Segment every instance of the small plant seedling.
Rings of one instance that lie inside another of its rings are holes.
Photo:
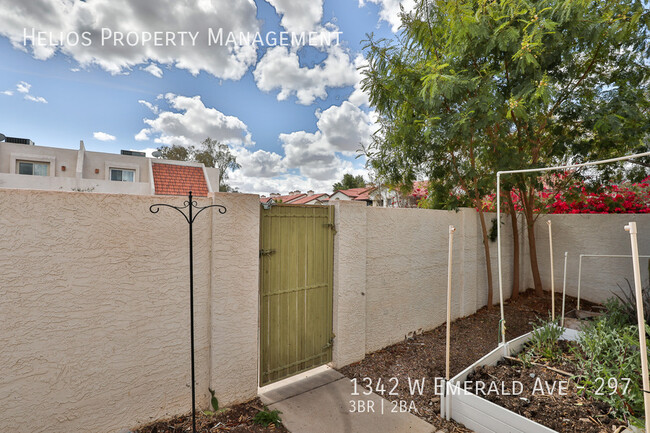
[[[532,337],[528,344],[529,350],[525,351],[519,358],[528,366],[532,362],[533,358],[540,358],[549,361],[557,360],[563,355],[557,341],[564,332],[564,328],[559,325],[556,321],[552,321],[550,318],[546,321],[541,321],[532,333]]]
[[[203,411],[204,414],[209,416],[216,415],[220,412],[219,409],[219,405],[218,400],[215,395],[215,391],[209,388],[209,391],[211,395],[211,406],[213,410],[211,411]]]
[[[282,422],[280,416],[278,415],[282,413],[278,410],[269,411],[267,407],[265,406],[264,410],[258,412],[255,416],[253,420],[254,423],[267,427],[271,424],[273,424],[278,428]]]

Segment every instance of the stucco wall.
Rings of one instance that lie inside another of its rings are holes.
[[[182,204],[183,198],[1,189],[0,194],[0,362],[0,432],[114,432],[166,416],[189,412],[190,408],[188,254],[187,227],[181,215],[165,207],[156,215],[149,213],[151,203]],[[445,321],[448,225],[455,225],[452,317],[469,316],[488,301],[480,222],[474,209],[463,209],[457,212],[367,207],[363,203],[336,201],[334,260],[334,331],[333,364],[338,367],[363,359],[365,354],[402,340],[408,332],[437,327]],[[223,406],[255,397],[258,380],[259,197],[253,195],[216,193],[213,198],[198,199],[199,205],[222,204],[228,209],[224,215],[210,209],[198,216],[194,227],[196,358],[198,403],[205,408],[212,387]],[[561,290],[563,251],[569,251],[568,289],[574,296],[577,286],[577,258],[580,253],[630,254],[629,237],[622,227],[630,221],[638,221],[640,254],[650,254],[650,215],[555,215],[553,221],[557,291]],[[611,290],[632,276],[630,259],[586,259],[583,268],[583,297],[598,301],[609,297]],[[539,263],[545,288],[549,288],[547,217],[541,217],[537,225]],[[503,219],[504,297],[510,296],[512,256],[510,225]],[[525,232],[521,236],[522,289],[532,286]],[[498,303],[497,243],[491,242],[494,302]],[[489,229],[494,215],[485,215]]]
[[[366,351],[371,352],[403,339],[405,335],[412,331],[433,329],[446,320],[449,224],[457,228],[454,234],[452,286],[452,318],[463,317],[474,313],[487,303],[487,279],[480,223],[475,209],[462,209],[458,212],[415,209],[388,209],[371,207],[367,209],[368,241],[366,263],[367,306],[366,311]],[[504,292],[507,297],[511,293],[510,263],[511,255],[507,253],[504,257],[504,268],[508,277],[504,279]],[[492,267],[494,286],[494,303],[498,302],[496,263],[496,243],[490,243],[493,258]],[[504,250],[510,250],[508,242],[504,242]],[[492,217],[486,214],[488,228]]]
[[[449,224],[456,227],[454,245],[452,291],[452,314],[454,318],[470,315],[487,303],[486,270],[479,219],[475,210],[462,208],[459,212],[369,207],[359,203],[339,201],[331,204],[336,206],[335,266],[334,271],[334,330],[335,336],[333,362],[335,366],[341,366],[363,359],[365,354],[402,340],[408,332],[431,329],[445,322],[446,314],[448,234]],[[504,294],[507,298],[511,292],[511,240],[504,237]],[[491,242],[494,303],[498,302],[496,243]],[[486,221],[489,229],[493,215],[486,215]],[[504,229],[510,230],[509,224],[504,224]]]
[[[156,215],[149,213],[149,205],[158,202],[179,204],[183,198],[16,190],[0,190],[0,321],[0,431],[23,432],[113,432],[165,416],[188,412],[190,407],[188,250],[187,225],[176,211],[164,207]],[[254,397],[256,393],[257,325],[257,251],[259,202],[256,195],[218,195],[215,202],[228,206],[226,215],[207,210],[196,219],[194,230],[196,373],[199,404],[206,405],[210,382],[224,405]],[[198,199],[200,205],[211,204],[210,199]]]
[[[358,206],[345,202],[333,203],[337,208],[337,234],[335,242],[335,325],[334,364],[339,367],[362,359],[361,347],[368,353],[402,340],[408,332],[431,329],[444,323],[446,312],[448,225],[455,225],[452,288],[452,318],[467,316],[487,304],[487,277],[479,216],[474,209],[462,209],[458,212],[411,209],[392,209]],[[550,274],[547,219],[553,220],[555,283],[559,303],[562,286],[564,251],[570,252],[567,271],[567,294],[577,295],[578,259],[580,254],[630,254],[630,238],[623,228],[629,221],[636,221],[639,229],[640,254],[650,255],[650,215],[564,215],[540,216],[536,225],[538,259],[544,290],[550,290]],[[582,273],[582,298],[602,302],[620,290],[617,285],[626,285],[625,279],[633,280],[631,259],[584,258]],[[502,233],[503,297],[508,300],[512,291],[513,248],[511,227],[509,217],[502,215]],[[520,217],[520,291],[533,287],[526,230]],[[497,242],[489,242],[493,285],[493,304],[499,304]],[[648,279],[648,259],[642,259],[643,280]],[[485,220],[489,231],[496,214],[485,214]]]
[[[630,235],[623,228],[630,221],[637,221],[639,254],[650,255],[650,214],[620,214],[614,215],[588,214],[586,215],[545,215],[540,217],[536,224],[537,251],[542,282],[545,290],[551,290],[549,241],[547,220],[552,220],[554,258],[555,288],[556,292],[561,292],[563,283],[564,251],[568,251],[567,270],[567,293],[573,296],[577,296],[579,259],[579,254],[631,255]],[[626,278],[633,284],[633,273],[631,258],[583,258],[581,292],[581,298],[601,302],[621,291],[618,286],[627,287]],[[526,242],[523,253],[526,258],[524,280],[526,287],[533,287],[532,275],[528,261],[528,247]],[[641,259],[642,280],[646,284],[648,277],[648,258]]]

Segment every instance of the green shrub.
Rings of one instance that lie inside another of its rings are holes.
[[[643,416],[643,394],[641,388],[641,360],[638,339],[638,327],[630,324],[625,312],[625,307],[621,305],[619,301],[614,299],[606,303],[608,310],[604,315],[594,321],[584,329],[578,342],[580,349],[575,352],[577,366],[584,372],[579,380],[580,386],[584,386],[583,391],[587,395],[607,403],[614,409],[613,415],[626,419],[635,418]]]
[[[281,412],[278,410],[269,411],[265,406],[265,410],[258,412],[255,416],[253,420],[254,423],[267,427],[271,424],[274,424],[277,428],[282,422],[279,415]]]
[[[620,295],[615,293],[616,298],[618,298],[620,312],[627,317],[627,321],[631,324],[637,324],[637,318],[636,293],[630,282],[626,278],[627,287],[618,286],[620,289]],[[645,287],[642,287],[642,301],[644,312],[645,323],[650,321],[650,285],[646,285]]]

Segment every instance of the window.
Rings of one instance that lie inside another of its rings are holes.
[[[134,182],[135,170],[120,169],[110,168],[110,177],[111,181]]]
[[[28,175],[43,176],[48,176],[49,167],[49,163],[40,162],[24,161],[18,161],[18,174]]]

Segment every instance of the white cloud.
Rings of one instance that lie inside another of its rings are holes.
[[[110,134],[103,132],[94,132],[93,135],[94,138],[100,141],[113,141],[117,138],[116,137]]]
[[[270,178],[282,175],[286,170],[282,156],[276,153],[266,151],[261,149],[254,152],[242,147],[233,148],[233,153],[241,167],[238,171],[243,177],[260,178]]]
[[[137,133],[134,137],[135,140],[138,141],[147,141],[150,139],[149,135],[151,134],[151,130],[147,129],[143,129]]]
[[[0,35],[8,37],[15,48],[31,53],[34,58],[44,60],[50,58],[58,51],[75,59],[82,67],[96,65],[113,74],[127,73],[138,65],[148,65],[154,62],[186,70],[195,75],[204,70],[218,78],[239,80],[256,60],[256,47],[248,45],[242,46],[208,45],[208,29],[223,29],[223,34],[245,32],[255,33],[260,30],[260,22],[256,19],[257,9],[253,0],[200,0],[193,2],[179,2],[175,0],[143,1],[119,0],[95,0],[90,2],[65,0],[32,0],[28,1],[0,0]],[[174,44],[165,40],[159,47],[152,44],[130,46],[126,43],[121,47],[112,36],[102,42],[102,28],[111,30],[113,36],[118,32],[122,32],[126,41],[126,33],[140,34],[160,30],[175,32]],[[55,46],[38,44],[38,32],[45,32],[47,38],[52,36]],[[88,31],[92,45],[84,46],[76,40],[74,35],[81,35]],[[199,32],[194,47],[188,34],[184,34],[185,44],[181,45],[179,32]],[[27,39],[33,43],[24,44],[24,31],[27,31]]]
[[[154,119],[145,119],[146,126],[136,136],[136,140],[149,140],[153,138],[156,143],[167,144],[196,145],[208,137],[227,143],[242,168],[229,172],[229,184],[243,192],[267,194],[271,192],[286,192],[297,189],[331,193],[332,184],[340,180],[345,173],[367,176],[367,171],[359,166],[362,162],[350,162],[346,157],[354,156],[361,145],[370,143],[372,133],[376,130],[374,112],[367,113],[349,101],[316,113],[318,130],[314,133],[297,131],[279,136],[285,154],[260,149],[251,150],[252,141],[246,125],[235,117],[226,115],[213,108],[206,107],[198,96],[192,98],[168,93],[163,98],[171,107],[166,110],[144,100],[138,101],[157,115]]]
[[[148,127],[141,130],[134,138],[139,141],[147,140],[156,135],[154,142],[169,145],[176,144],[188,146],[197,144],[209,137],[223,143],[238,145],[248,145],[253,144],[250,133],[246,124],[236,117],[226,115],[214,108],[210,108],[205,106],[200,96],[189,97],[167,93],[164,98],[170,106],[170,111],[151,109],[158,116],[152,119],[147,118],[143,120]],[[151,108],[152,104],[140,101],[145,105]]]
[[[362,7],[368,2],[376,4],[380,6],[380,19],[389,23],[393,32],[397,32],[401,26],[400,9],[400,5],[403,7],[405,12],[411,12],[415,7],[415,0],[359,0],[359,6]]]
[[[317,28],[321,21],[323,12],[323,0],[295,1],[297,0],[267,0],[276,10],[278,14],[282,15],[281,24],[287,31],[296,33],[313,31]]]
[[[20,93],[24,94],[24,99],[29,101],[46,104],[49,102],[43,97],[41,96],[34,96],[29,93],[32,86],[31,84],[24,81],[20,81],[20,82],[16,84],[16,90]],[[13,96],[13,91],[8,90],[1,93],[8,96]]]
[[[145,71],[158,78],[162,78],[163,74],[163,72],[161,68],[160,68],[156,65],[152,63],[146,67],[142,68]]]
[[[160,111],[159,107],[147,101],[143,100],[139,100],[138,102],[143,105],[150,109],[154,114],[158,114]],[[160,99],[162,98],[158,98],[156,99]]]
[[[374,116],[366,113],[348,101],[344,101],[340,106],[333,106],[322,112],[316,112],[318,130],[314,133],[300,131],[279,135],[285,152],[285,166],[290,169],[295,168],[299,169],[301,174],[317,180],[336,180],[342,176],[344,170],[350,171],[354,169],[352,164],[342,159],[336,154],[355,155],[362,145],[368,145],[376,128]]]
[[[354,64],[356,71],[356,81],[354,85],[354,90],[349,99],[350,102],[358,107],[360,107],[364,105],[370,107],[369,96],[361,87],[361,82],[364,77],[362,72],[364,68],[368,66],[368,62],[361,53],[355,59]]]
[[[43,97],[30,95],[28,94],[24,96],[24,99],[34,102],[47,104],[49,102]]]
[[[357,81],[357,72],[347,53],[339,46],[333,46],[327,49],[328,56],[322,63],[311,68],[301,67],[297,53],[289,51],[286,47],[277,46],[267,50],[266,54],[259,62],[254,72],[254,78],[259,89],[268,92],[279,89],[277,100],[285,100],[292,95],[295,94],[300,104],[311,105],[316,98],[327,99],[327,87],[341,87],[354,85]]]
[[[16,87],[18,92],[23,93],[29,93],[31,86],[32,85],[26,82],[22,81],[16,85]]]

